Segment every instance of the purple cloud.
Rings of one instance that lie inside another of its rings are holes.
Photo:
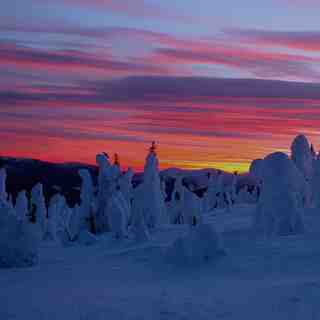
[[[240,40],[251,44],[269,46],[278,46],[285,47],[293,49],[299,49],[305,51],[316,52],[320,52],[320,31],[288,31],[284,32],[280,31],[255,30],[245,29],[232,29],[224,31],[228,34]]]

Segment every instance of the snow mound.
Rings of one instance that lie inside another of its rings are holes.
[[[98,238],[93,234],[88,231],[84,230],[82,231],[81,231],[78,237],[77,242],[82,245],[89,246],[95,244],[98,240]]]
[[[18,220],[9,207],[0,201],[0,268],[27,267],[37,264],[38,260],[39,231],[36,231],[38,226],[30,223],[24,220]]]
[[[177,265],[197,265],[211,262],[216,261],[221,257],[225,255],[225,252],[222,246],[218,235],[211,225],[205,224],[201,224],[194,228],[191,228],[187,235],[178,238],[174,242],[168,249],[166,253],[166,258],[168,262]]]

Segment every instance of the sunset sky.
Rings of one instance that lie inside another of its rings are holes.
[[[5,0],[1,3],[0,23],[0,155],[37,158],[54,162],[79,162],[94,163],[96,153],[105,151],[111,154],[117,152],[124,167],[131,166],[138,170],[142,169],[147,150],[152,140],[157,141],[161,167],[174,167],[192,168],[215,167],[230,170],[246,170],[253,159],[262,157],[275,150],[287,151],[294,136],[303,132],[320,149],[320,0],[223,0],[25,0]]]

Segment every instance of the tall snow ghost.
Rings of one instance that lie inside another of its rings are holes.
[[[81,192],[80,195],[81,203],[79,211],[81,223],[80,228],[83,229],[88,229],[88,230],[92,229],[93,219],[94,219],[93,212],[93,205],[95,200],[94,193],[94,189],[92,179],[90,172],[86,169],[80,169],[79,174],[82,180]]]
[[[261,233],[267,236],[278,235],[285,235],[302,233],[304,229],[303,218],[303,211],[305,192],[305,179],[301,173],[287,155],[279,151],[268,156],[264,160],[263,180],[262,193],[256,211],[254,219],[254,228],[256,232]]]
[[[204,212],[208,212],[215,208],[217,205],[218,198],[217,195],[220,191],[222,179],[222,173],[223,172],[219,171],[215,174],[216,175],[210,174],[208,183],[208,187],[203,199],[203,210]]]
[[[146,160],[144,168],[144,180],[142,184],[137,187],[134,191],[133,210],[133,215],[142,213],[146,224],[150,229],[162,223],[165,223],[167,219],[164,201],[163,196],[161,189],[161,185],[159,173],[159,164],[157,156],[155,151],[156,147],[154,142],[153,142]]]
[[[16,216],[11,212],[12,210],[6,203],[0,200],[0,268],[21,267],[28,267],[38,263],[38,251],[39,239],[36,225],[30,223],[26,220],[18,220]]]
[[[170,203],[168,205],[169,222],[172,224],[183,224],[184,222],[184,188],[185,188],[182,183],[182,176],[178,175],[175,180],[174,184],[174,188],[172,194]]]
[[[291,158],[297,167],[302,173],[306,180],[309,181],[311,180],[312,174],[313,156],[310,147],[310,145],[307,139],[304,135],[298,135],[294,140],[291,146]]]
[[[37,183],[32,189],[31,194],[31,216],[32,222],[35,222],[39,227],[42,237],[44,237],[46,233],[47,229],[47,212],[45,203],[45,199],[43,193],[43,187],[41,183]]]
[[[313,205],[317,208],[320,208],[320,159],[318,159],[314,161],[314,162],[312,182],[312,201]]]
[[[59,194],[55,194],[50,200],[49,204],[48,215],[48,219],[47,238],[48,240],[52,240],[58,242],[60,241],[60,237],[59,237],[62,229],[63,229],[62,217],[66,206],[66,202],[64,197],[63,196]]]
[[[109,158],[107,154],[103,153],[96,156],[96,161],[99,167],[98,188],[98,206],[96,216],[96,232],[101,233],[101,232],[110,231],[110,225],[108,215],[106,211],[108,200],[111,198],[112,194],[115,190],[115,181],[117,177],[117,173],[116,170],[113,170],[113,167],[110,162]]]
[[[133,189],[132,184],[133,172],[131,168],[129,168],[120,178],[118,183],[119,185],[120,190],[129,208],[131,209],[131,202],[133,195]]]
[[[114,237],[119,239],[123,238],[127,236],[127,232],[128,222],[130,214],[130,209],[122,194],[120,190],[116,190],[108,201],[107,209],[109,216],[109,221],[112,233],[113,233]]]
[[[24,190],[22,191],[20,191],[17,197],[16,202],[15,209],[18,220],[24,220],[27,218],[28,214],[28,200],[26,196],[26,191]]]
[[[0,200],[5,201],[7,201],[8,196],[6,192],[6,179],[7,177],[6,170],[7,169],[3,168],[1,169],[0,170]]]
[[[184,189],[183,202],[183,210],[184,222],[190,226],[194,226],[198,224],[201,220],[201,201],[199,197],[194,193],[189,190],[185,187]]]

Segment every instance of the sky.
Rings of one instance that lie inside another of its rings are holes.
[[[320,5],[319,0],[223,0],[54,0],[5,0],[1,2],[0,21],[0,155],[39,159],[55,162],[77,162],[94,163],[96,154],[103,151],[113,154],[118,152],[122,166],[141,170],[151,141],[157,142],[161,168],[178,167],[190,169],[212,167],[228,170],[246,171],[253,159],[260,158],[275,150],[288,152],[293,138],[303,132],[313,143],[316,149],[320,148],[320,24],[318,16]]]

